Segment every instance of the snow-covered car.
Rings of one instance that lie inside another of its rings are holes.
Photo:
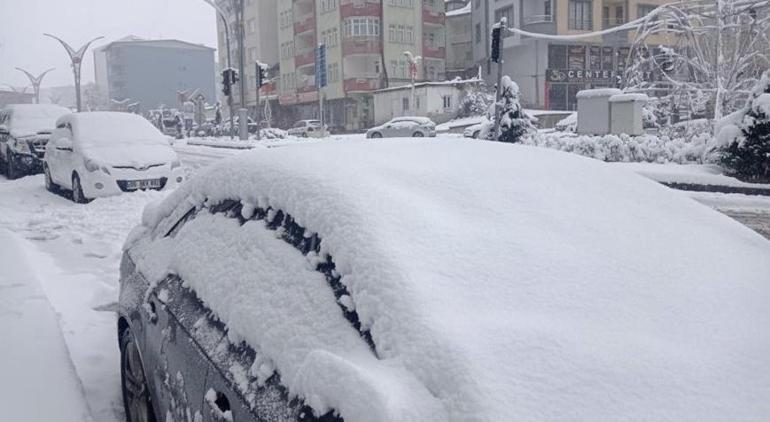
[[[770,412],[770,305],[770,243],[746,227],[680,194],[619,167],[553,150],[488,142],[470,142],[448,137],[439,142],[399,139],[374,143],[346,142],[250,151],[219,162],[145,210],[141,223],[126,240],[121,268],[118,328],[126,409],[131,420],[152,420],[152,416],[214,415],[214,420],[268,421],[329,420],[361,421],[658,420],[763,420]]]
[[[185,174],[178,157],[165,136],[147,120],[135,114],[114,112],[71,113],[58,120],[45,151],[44,166],[46,188],[54,193],[62,189],[71,191],[74,202],[85,203],[95,198],[148,189],[159,190],[176,186],[184,180]]]
[[[395,118],[382,125],[369,129],[366,134],[366,138],[381,138],[404,137],[436,137],[436,125],[431,119],[424,117],[407,116]]]
[[[467,138],[479,139],[484,137],[482,136],[490,131],[493,127],[493,123],[488,119],[484,119],[482,122],[468,127],[464,129],[463,136]]]
[[[19,104],[17,105],[9,105],[0,111],[0,165],[8,179],[14,179],[24,175],[37,173],[43,170],[42,160],[48,140],[58,118],[71,112],[67,108],[55,105]]]
[[[296,122],[294,126],[288,130],[288,134],[292,136],[301,137],[320,137],[324,136],[326,131],[323,128],[320,120],[303,120]]]

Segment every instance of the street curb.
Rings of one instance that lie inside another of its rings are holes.
[[[698,192],[706,192],[730,194],[740,194],[758,196],[770,196],[770,185],[766,188],[736,187],[738,186],[711,185],[693,184],[689,183],[667,182],[658,182],[670,188],[678,190]]]

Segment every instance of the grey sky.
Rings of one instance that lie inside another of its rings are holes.
[[[46,77],[44,86],[57,86],[74,84],[68,57],[63,48],[55,41],[42,35],[45,31],[59,36],[69,43],[78,47],[89,40],[98,36],[104,36],[105,40],[97,41],[96,46],[130,35],[146,38],[175,38],[216,48],[216,17],[212,8],[200,0],[0,0],[0,85],[27,86],[29,80],[14,67],[25,68],[36,74],[50,68],[57,68]],[[83,65],[83,81],[93,81],[93,56],[90,51]]]

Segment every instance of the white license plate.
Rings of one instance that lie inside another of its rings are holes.
[[[148,189],[159,189],[161,186],[161,179],[150,179],[148,180],[141,180],[127,181],[127,189],[131,190]]]

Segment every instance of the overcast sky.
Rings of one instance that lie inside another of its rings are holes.
[[[68,57],[64,49],[55,41],[42,35],[45,31],[59,36],[76,48],[96,36],[104,36],[105,40],[99,41],[93,45],[101,45],[129,35],[134,35],[144,38],[173,38],[216,48],[216,17],[213,9],[201,0],[0,0],[0,85],[27,86],[29,80],[14,67],[23,67],[36,74],[50,68],[56,68],[43,82],[43,86],[73,85],[73,77]],[[83,83],[94,80],[93,57],[90,49],[82,67]]]

